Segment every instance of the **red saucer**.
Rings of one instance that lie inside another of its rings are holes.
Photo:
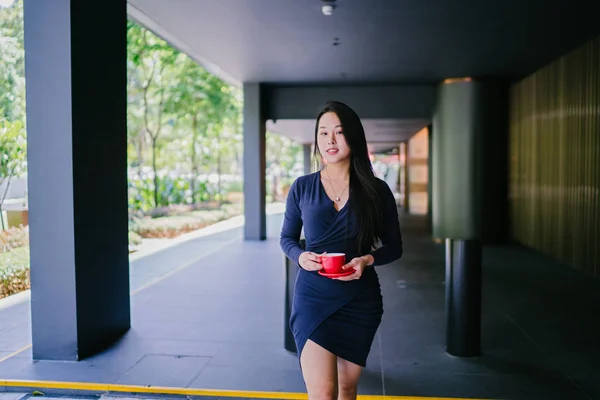
[[[319,270],[318,273],[323,276],[333,278],[341,277],[350,275],[355,272],[355,269],[353,268],[337,273],[327,273],[323,270]]]

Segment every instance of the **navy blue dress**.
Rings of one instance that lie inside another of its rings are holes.
[[[385,223],[380,247],[370,253],[375,260],[374,265],[365,269],[359,280],[342,281],[321,276],[317,271],[307,271],[300,267],[297,275],[291,317],[289,323],[297,346],[299,358],[307,339],[311,340],[339,357],[364,367],[376,332],[379,326],[383,312],[382,296],[378,277],[374,267],[390,263],[401,257],[403,249],[395,200],[391,191],[385,181],[377,180],[380,197],[383,201]],[[366,254],[360,254],[353,233],[356,221],[349,209],[350,200],[338,212],[326,193],[320,178],[320,172],[298,178],[292,185],[286,203],[286,208],[280,241],[281,248],[287,257],[297,264],[303,250],[299,244],[302,227],[306,241],[306,250],[319,254],[340,252],[346,253],[347,261]]]

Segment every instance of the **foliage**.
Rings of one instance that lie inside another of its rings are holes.
[[[12,227],[4,231],[0,230],[0,253],[7,252],[20,247],[25,247],[29,245],[29,231],[28,227]]]
[[[0,298],[6,297],[20,292],[29,289],[30,284],[29,277],[29,247],[21,247],[11,251],[2,253],[0,251]]]
[[[159,140],[163,131],[169,129],[172,123],[168,120],[169,116],[166,112],[167,91],[172,83],[176,72],[177,61],[184,56],[164,41],[136,24],[130,21],[127,28],[128,46],[128,97],[129,103],[128,110],[129,132],[133,133],[132,140],[139,146],[146,144],[150,146],[151,164],[154,182],[153,189],[154,207],[159,205],[159,190],[157,157],[159,150]]]
[[[11,122],[20,120],[24,121],[25,107],[24,51],[23,8],[23,0],[17,0],[11,7],[0,7],[0,117],[4,117]]]
[[[11,7],[0,7],[0,119],[0,187],[3,186],[5,190],[0,193],[0,204],[4,201],[10,181],[13,176],[17,176],[26,171],[26,161],[25,116],[24,42],[23,17],[23,5],[22,0],[17,0]],[[0,228],[4,228],[4,222],[0,209]]]
[[[280,167],[282,171],[282,175],[287,177],[297,175],[299,168],[303,169],[303,146],[282,135],[267,132],[266,140],[267,154],[267,169],[268,169],[276,165]]]
[[[137,246],[141,244],[142,244],[143,238],[137,233],[133,231],[129,231],[128,236],[129,237],[128,241],[130,246]]]
[[[172,48],[164,41],[130,20],[128,24],[128,98],[129,156],[131,169],[137,170],[137,182],[131,186],[135,189],[130,196],[132,209],[144,210],[180,202],[191,204],[215,198],[220,201],[224,198],[221,176],[225,173],[239,173],[241,146],[241,93],[238,89],[227,84],[207,71],[194,60]],[[212,189],[206,182],[199,179],[200,174],[217,174],[216,189]],[[189,184],[185,185],[176,178],[164,178],[173,174],[186,178]],[[148,166],[152,167],[150,173],[144,173],[143,169]],[[148,185],[147,176],[153,181]]]
[[[156,218],[147,217],[136,221],[132,226],[133,231],[140,235],[143,238],[173,238],[185,233],[200,229],[218,222],[240,214],[241,210],[239,205],[235,206],[224,206],[220,209],[210,210],[200,210],[177,213],[168,216]]]
[[[234,189],[236,190],[241,188],[241,184],[236,181],[224,184],[219,188],[218,184],[209,182],[201,177],[187,176],[163,176],[159,175],[156,181],[158,184],[158,204],[155,206],[154,190],[155,179],[149,177],[140,178],[136,177],[129,179],[129,204],[132,211],[140,211],[144,213],[149,213],[153,210],[171,205],[184,204],[205,204],[212,201],[223,202],[227,197],[228,193]],[[195,200],[191,199],[193,195]]]
[[[0,184],[10,177],[19,175],[26,171],[26,143],[25,130],[22,121],[18,120],[11,122],[5,118],[0,118]],[[3,199],[2,195],[0,192],[0,201]]]
[[[12,122],[5,118],[0,118],[0,187],[2,190],[0,193],[0,228],[4,230],[5,224],[2,215],[2,205],[7,195],[11,179],[24,173],[26,169],[26,142],[24,126],[20,120]]]
[[[287,189],[296,177],[304,173],[303,160],[303,146],[294,142],[288,138],[280,135],[267,132],[266,142],[267,152],[267,170],[272,181],[267,180],[267,188],[272,190],[267,190],[267,202],[284,201],[287,196]]]

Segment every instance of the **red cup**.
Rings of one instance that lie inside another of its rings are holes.
[[[330,274],[334,274],[342,272],[342,268],[346,262],[346,255],[343,253],[329,253],[321,256],[321,264],[322,262],[324,272]]]

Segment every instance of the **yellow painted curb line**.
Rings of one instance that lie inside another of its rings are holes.
[[[264,399],[301,400],[309,399],[306,393],[282,392],[268,392],[233,390],[203,389],[168,387],[106,384],[96,383],[70,382],[46,381],[20,380],[0,380],[0,387],[25,388],[48,389],[56,389],[80,391],[107,392],[122,392],[134,394],[146,393],[151,394],[216,397],[230,397]],[[463,398],[418,397],[408,396],[359,395],[358,400],[468,400]],[[482,399],[467,399],[470,400],[484,400]]]

